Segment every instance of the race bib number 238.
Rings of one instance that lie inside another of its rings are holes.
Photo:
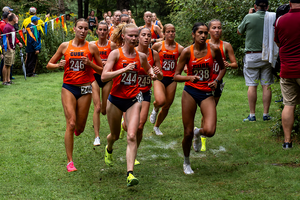
[[[193,75],[198,76],[199,76],[201,82],[202,81],[209,81],[210,79],[210,68],[193,68]]]

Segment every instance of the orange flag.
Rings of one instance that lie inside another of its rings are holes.
[[[64,16],[62,14],[61,19],[62,26],[64,29]]]
[[[22,30],[19,30],[19,33],[22,39],[25,44],[26,45],[27,45],[25,40],[24,37]]]
[[[26,28],[26,29],[31,37],[36,41],[37,41],[35,37],[31,31],[31,29],[30,28]]]

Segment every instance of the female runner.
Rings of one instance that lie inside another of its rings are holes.
[[[150,116],[150,121],[153,125],[155,122],[154,130],[157,135],[163,135],[159,128],[159,127],[166,117],[168,113],[169,109],[173,102],[175,95],[177,84],[173,79],[174,76],[178,58],[183,50],[184,48],[174,40],[175,38],[175,27],[171,24],[166,24],[163,29],[163,33],[165,38],[165,41],[160,42],[153,45],[152,48],[153,49],[160,53],[159,54],[161,66],[162,66],[163,78],[161,81],[155,81],[154,83],[155,101],[153,102],[154,106],[153,110]],[[157,114],[160,108],[162,108],[159,114],[157,120],[156,119]]]
[[[91,81],[93,80],[92,73],[93,68],[97,73],[101,73],[103,68],[102,63],[97,46],[86,41],[85,39],[88,32],[88,21],[82,18],[77,20],[73,29],[75,33],[75,39],[70,41],[62,43],[59,47],[57,51],[47,64],[47,69],[52,70],[62,67],[64,67],[64,76],[61,96],[66,120],[65,145],[68,161],[67,168],[68,172],[75,171],[77,170],[73,163],[72,155],[73,151],[74,135],[79,136],[84,130],[88,114],[92,96],[92,92]],[[62,56],[64,56],[65,60],[61,60],[57,65],[57,63]],[[91,60],[95,60],[97,64],[94,64]]]
[[[184,137],[182,144],[184,155],[184,160],[183,169],[185,174],[193,174],[194,172],[191,168],[189,158],[190,150],[194,133],[194,119],[197,108],[197,103],[200,108],[203,118],[203,128],[199,129],[200,134],[211,138],[215,133],[217,119],[215,101],[212,92],[217,86],[217,82],[221,80],[225,73],[224,69],[214,81],[213,79],[213,63],[215,59],[222,70],[224,66],[220,49],[216,46],[212,44],[206,43],[206,41],[208,34],[208,27],[203,23],[196,23],[194,26],[192,35],[195,42],[194,44],[184,49],[181,56],[175,73],[174,80],[177,82],[186,82],[182,96],[182,117],[184,128]],[[181,73],[187,63],[187,76],[182,76]]]
[[[163,28],[163,26],[160,20],[157,18],[156,13],[152,13],[152,22],[153,24],[159,26],[162,30]]]
[[[113,79],[113,84],[111,92],[108,99],[107,108],[107,117],[111,132],[107,137],[107,145],[105,148],[105,163],[109,166],[113,166],[112,152],[114,142],[119,139],[120,129],[120,125],[123,112],[126,112],[127,136],[127,148],[126,152],[127,166],[127,186],[132,186],[138,184],[138,180],[133,175],[134,162],[137,152],[137,132],[140,120],[140,114],[142,98],[142,95],[138,86],[138,75],[142,66],[152,80],[157,78],[147,61],[147,56],[144,54],[139,52],[134,48],[137,42],[138,36],[138,28],[132,24],[121,24],[115,29],[121,29],[119,37],[114,37],[118,45],[124,43],[123,47],[113,51],[109,56],[105,67],[102,74],[102,81],[105,82]]]
[[[138,80],[140,91],[142,92],[143,96],[142,108],[140,114],[140,121],[137,133],[137,147],[139,147],[141,141],[143,136],[143,129],[148,117],[149,110],[151,98],[151,92],[152,94],[151,88],[152,86],[151,79],[143,69],[142,68],[138,76]],[[147,55],[147,58],[148,62],[153,69],[154,72],[157,76],[160,81],[163,77],[163,74],[162,74],[159,56],[157,52],[156,51],[149,48],[148,47],[151,42],[151,30],[147,28],[142,28],[139,32],[139,44],[137,48],[136,48],[138,51],[143,53]],[[125,121],[123,121],[121,129],[120,137],[121,139],[122,129],[123,127],[123,130],[127,131],[127,129]],[[141,164],[135,158],[135,165]],[[153,82],[158,81],[157,79]]]
[[[219,47],[220,48],[225,67],[223,70],[226,70],[226,68],[230,68],[237,69],[238,66],[236,60],[233,49],[230,43],[220,40],[220,39],[222,35],[222,26],[221,22],[217,19],[214,19],[209,22],[208,27],[211,38],[205,42],[213,44]],[[216,105],[216,107],[218,103],[222,93],[225,83],[223,83],[223,79],[221,79],[221,80],[222,81],[218,82],[218,85],[214,92],[214,97]],[[217,62],[218,61],[214,60],[213,71],[213,80],[215,80],[218,76],[220,72],[220,67]],[[198,152],[199,150],[198,140],[200,139],[198,135],[194,135],[194,141],[193,146],[195,151]],[[206,137],[204,136],[200,136],[201,138],[201,151],[206,151]],[[231,63],[226,62],[226,54],[227,54]],[[195,128],[195,131],[198,132],[198,128]],[[203,128],[202,125],[201,128]]]
[[[106,107],[108,96],[112,86],[112,81],[106,82],[102,82],[101,79],[101,74],[99,74],[94,71],[94,75],[96,82],[95,80],[92,84],[92,96],[94,105],[93,122],[95,135],[94,146],[99,146],[100,144],[99,130],[100,128],[100,112],[104,115],[106,115]],[[100,22],[98,25],[96,32],[98,36],[99,40],[91,42],[91,44],[95,44],[98,48],[103,65],[104,68],[108,57],[108,56],[112,50],[116,49],[116,45],[112,42],[107,39],[108,35],[108,25],[104,22]],[[102,95],[102,100],[100,100],[100,88],[102,88],[101,97]],[[94,62],[96,64],[94,59],[93,63]]]
[[[98,22],[98,20],[96,16],[94,16],[95,14],[96,13],[92,10],[90,13],[90,14],[87,19],[89,23],[89,28],[93,33],[94,28],[97,26]]]

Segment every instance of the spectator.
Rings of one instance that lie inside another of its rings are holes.
[[[26,74],[28,77],[32,77],[36,76],[35,71],[36,64],[37,62],[39,52],[40,54],[41,46],[41,34],[39,30],[37,36],[36,41],[28,32],[27,35],[27,44],[26,49],[27,57],[25,66],[26,68]],[[39,18],[35,16],[34,15],[31,19],[32,22],[25,28],[30,28],[30,29],[33,34],[34,30],[34,25],[35,27],[38,23]]]
[[[11,7],[6,6],[5,7],[4,6],[2,10],[4,14],[4,12],[12,13],[10,12],[13,11],[13,9],[9,8]]]
[[[93,33],[94,28],[97,27],[98,23],[98,20],[96,16],[95,17],[95,12],[92,10],[90,13],[90,14],[87,19],[89,24],[89,28]]]
[[[272,65],[267,61],[262,61],[262,48],[264,25],[264,20],[265,14],[268,9],[268,0],[256,0],[254,7],[256,12],[251,14],[250,13],[246,15],[241,23],[238,27],[237,32],[240,36],[241,35],[246,32],[245,49],[246,54],[244,58],[244,75],[246,84],[248,87],[248,101],[250,109],[250,113],[248,117],[242,121],[249,121],[256,122],[255,111],[256,104],[257,98],[257,86],[261,83],[263,91],[263,108],[264,106],[263,119],[264,121],[272,119],[269,114],[269,109],[272,96],[271,90],[269,86],[274,83],[274,80],[272,72]]]
[[[109,12],[107,13],[109,17],[112,17],[112,15],[111,11],[107,11]]]
[[[5,26],[3,30],[3,33],[6,34],[7,45],[7,51],[4,51],[4,65],[2,73],[3,77],[3,85],[9,85],[13,83],[10,79],[10,73],[11,67],[14,63],[15,51],[15,46],[16,42],[18,44],[21,49],[23,47],[22,43],[18,42],[17,42],[16,37],[13,38],[12,34],[7,34],[8,33],[15,32],[15,29],[13,25],[17,22],[17,18],[15,14],[14,13],[10,13],[8,16],[8,22]],[[13,40],[14,38],[14,42]]]
[[[25,28],[31,23],[31,18],[36,15],[37,11],[38,10],[34,7],[31,7],[29,10],[30,16],[28,18],[24,19],[22,26],[23,31],[24,33],[26,32]],[[37,30],[42,32],[43,34],[43,27],[41,26],[44,26],[44,22],[40,19],[39,18],[38,23]],[[45,16],[46,18],[49,17],[49,14]]]
[[[282,112],[282,125],[284,133],[284,141],[283,148],[286,149],[292,148],[291,133],[293,128],[294,120],[294,113],[296,105],[300,104],[300,31],[299,33],[300,25],[300,0],[290,0],[290,11],[286,14],[282,16],[276,21],[275,26],[275,41],[280,49],[279,48],[279,53],[281,61],[280,82],[283,99],[284,108]]]
[[[70,14],[66,14],[66,21],[71,21],[71,17]]]
[[[0,36],[1,34],[3,34],[3,30],[8,21],[7,15],[8,17],[9,12],[4,12],[2,15],[2,20],[0,21]],[[4,61],[2,57],[0,65],[0,69],[1,81],[3,81],[2,70],[3,70],[4,62]],[[3,38],[2,40],[1,36],[0,37],[0,45],[3,45]],[[5,10],[4,8],[7,8],[5,7],[2,9]],[[3,57],[3,55],[1,56]]]

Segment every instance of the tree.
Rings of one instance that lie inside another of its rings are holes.
[[[83,10],[82,5],[82,0],[77,0],[78,4],[78,18],[82,18],[83,16],[83,12],[82,14]]]
[[[84,0],[84,17],[86,20],[89,15],[89,0]]]
[[[120,10],[125,9],[129,9],[130,7],[130,0],[117,0],[117,9]]]
[[[65,9],[64,0],[58,0],[59,10],[60,13],[63,14],[65,13]]]

